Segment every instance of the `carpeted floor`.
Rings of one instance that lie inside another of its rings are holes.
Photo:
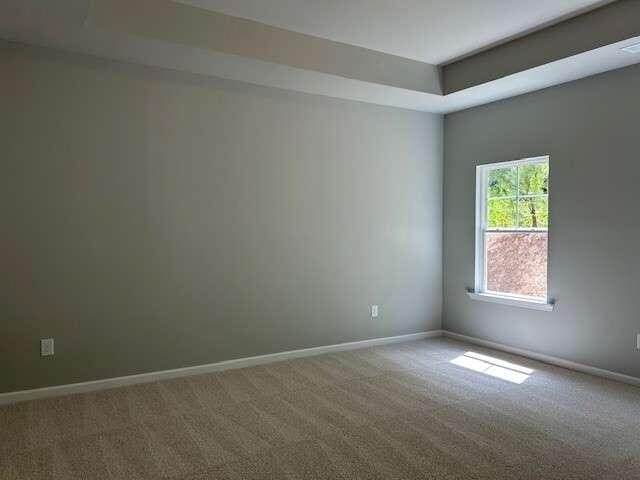
[[[520,479],[640,479],[640,389],[447,339],[442,338],[331,354],[238,370],[0,407],[0,479],[181,479]]]

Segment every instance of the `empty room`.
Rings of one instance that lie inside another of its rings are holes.
[[[640,0],[0,0],[0,480],[395,480],[640,480],[640,311],[638,300],[640,217]]]

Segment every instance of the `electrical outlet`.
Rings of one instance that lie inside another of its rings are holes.
[[[639,350],[640,350],[640,332],[638,335],[637,333],[637,338],[636,349]]]
[[[40,343],[41,351],[41,356],[49,356],[54,355],[54,341],[53,337],[48,339],[41,339]]]
[[[378,305],[371,305],[371,317],[374,318],[378,317],[379,312],[379,308]]]

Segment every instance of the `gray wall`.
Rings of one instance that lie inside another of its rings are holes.
[[[635,335],[640,332],[638,300],[640,217],[639,211],[640,139],[637,120],[640,113],[640,66],[634,66],[508,100],[445,116],[444,271],[444,329],[640,377],[640,353],[635,348]],[[465,288],[474,286],[474,188],[476,164],[505,161],[543,154],[550,154],[550,237],[549,294],[557,299],[556,310],[550,313],[472,301],[465,295]]]
[[[1,135],[0,214],[3,222],[0,238],[0,392],[187,366],[273,352],[437,329],[441,326],[442,274],[442,120],[439,116],[316,97],[2,44],[0,48],[0,129]],[[39,338],[55,337],[56,356],[40,358]],[[368,305],[379,303],[382,316],[370,320]]]

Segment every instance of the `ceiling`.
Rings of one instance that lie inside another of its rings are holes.
[[[625,53],[622,48],[640,42],[640,1],[549,0],[123,0],[0,0],[0,48],[23,48],[15,43],[73,52],[107,59],[325,96],[436,113],[448,113],[507,98],[640,62],[640,54]],[[464,54],[464,59],[436,66]]]
[[[609,0],[377,0],[177,0],[182,3],[256,21],[294,31],[437,65],[445,63],[481,49],[610,2]]]

